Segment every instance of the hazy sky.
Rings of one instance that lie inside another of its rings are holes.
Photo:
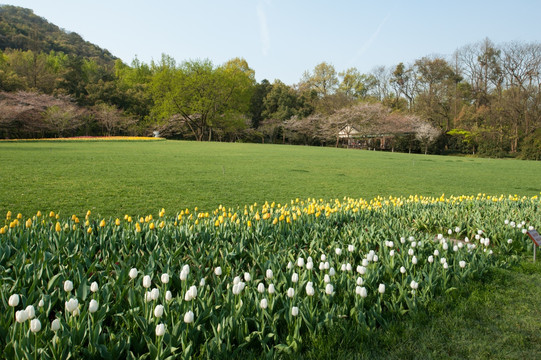
[[[510,41],[535,42],[541,41],[541,29],[539,18],[541,14],[541,1],[532,0],[492,1],[460,0],[405,1],[285,0],[221,0],[162,1],[122,0],[97,0],[89,1],[67,0],[0,0],[0,3],[15,5],[33,9],[34,13],[67,30],[77,32],[86,40],[105,48],[128,64],[137,56],[143,62],[160,59],[162,52],[171,56],[179,63],[184,60],[209,58],[216,66],[234,57],[244,57],[255,72],[258,81],[279,79],[288,84],[297,83],[304,72],[324,61],[332,64],[338,72],[354,66],[362,73],[367,73],[377,66],[394,66],[400,62],[409,63],[429,54],[450,55],[459,47],[488,38],[497,44]]]

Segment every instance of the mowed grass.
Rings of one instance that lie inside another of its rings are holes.
[[[38,210],[59,212],[66,216],[73,214],[80,215],[91,209],[94,214],[110,216],[154,214],[163,207],[170,214],[185,208],[211,210],[220,205],[233,207],[265,201],[281,203],[297,198],[305,199],[311,197],[327,199],[349,197],[369,199],[378,196],[401,196],[415,194],[430,196],[486,193],[495,195],[504,194],[535,195],[541,192],[541,162],[434,156],[315,147],[172,141],[155,142],[52,142],[0,143],[0,212],[10,211],[30,216]]]

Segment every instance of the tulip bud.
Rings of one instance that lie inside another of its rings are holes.
[[[151,279],[149,275],[145,275],[143,278],[143,287],[145,288],[149,288],[151,285]]]
[[[14,294],[9,297],[8,304],[10,307],[14,307],[18,306],[19,302],[20,299],[18,294]]]
[[[289,298],[293,298],[295,292],[293,288],[289,288],[287,291],[287,295]]]
[[[327,274],[325,274],[324,277],[324,281],[325,283],[329,283],[330,281],[330,276]]]
[[[275,288],[273,284],[269,284],[268,289],[268,293],[270,294],[274,294],[275,292]]]
[[[357,277],[356,282],[357,285],[363,285],[364,281],[362,277]]]
[[[221,276],[222,274],[222,270],[220,266],[216,267],[214,270],[214,274],[217,276]]]
[[[369,260],[365,258],[365,259],[362,260],[362,266],[366,267],[369,266]]]
[[[166,301],[171,301],[172,299],[172,295],[171,291],[167,290],[165,296]]]
[[[395,251],[394,250],[390,250],[389,254],[392,258],[395,254]]]
[[[378,291],[380,294],[384,294],[385,292],[385,284],[379,284]]]
[[[308,261],[306,264],[306,269],[308,270],[312,270],[313,268],[313,263],[312,261]]]
[[[249,272],[245,272],[244,275],[244,280],[247,282],[251,280],[251,274]]]
[[[320,256],[322,262],[325,262],[326,260],[326,255],[324,254],[322,254],[321,257]]]
[[[236,285],[239,283],[240,283],[241,280],[239,276],[236,276],[233,280],[233,284]]]
[[[348,250],[349,252],[353,252],[355,248],[354,245],[350,245],[352,244],[348,245]]]
[[[268,307],[268,303],[267,299],[263,298],[265,299],[263,299],[260,301],[260,305],[261,309],[266,309]]]
[[[273,277],[273,271],[271,269],[267,269],[266,272],[266,278],[268,279],[272,279]]]
[[[185,281],[187,279],[188,275],[189,272],[188,272],[183,269],[180,274],[180,279],[181,281]]]
[[[326,286],[325,291],[327,295],[332,295],[334,292],[334,288],[332,284],[328,283]]]
[[[161,281],[163,284],[167,284],[169,281],[169,275],[166,273],[165,273],[161,275]]]
[[[299,279],[299,275],[297,273],[293,273],[291,279],[291,280],[293,283],[297,283]]]
[[[341,255],[342,253],[342,252],[341,248],[336,248],[335,251],[336,255]]]
[[[198,294],[197,287],[194,285],[193,285],[189,288],[188,292],[189,290],[190,296],[193,300],[194,299],[197,297],[197,292]]]
[[[32,319],[30,323],[30,330],[35,333],[39,332],[41,329],[41,323],[39,319]]]
[[[67,311],[71,313],[73,313],[78,307],[78,300],[75,298],[71,298],[69,301],[65,302],[65,306]]]
[[[159,289],[157,288],[153,288],[151,291],[151,296],[152,300],[157,300],[159,297]]]
[[[191,310],[187,312],[186,312],[184,316],[184,322],[188,324],[194,322],[194,314]]]
[[[152,300],[152,295],[151,291],[147,291],[145,294],[145,302],[151,302]]]
[[[92,299],[89,304],[89,312],[92,313],[96,312],[98,309],[98,302],[94,299]]]
[[[257,287],[257,291],[260,293],[263,293],[265,291],[265,287],[263,283],[259,283]]]
[[[18,323],[22,323],[28,319],[27,314],[25,310],[20,310],[16,312],[15,316],[16,320]]]
[[[35,309],[33,305],[28,305],[25,310],[27,317],[27,319],[33,319],[35,316]]]
[[[401,274],[405,274],[406,272],[406,270],[404,266],[400,267],[400,272]]]
[[[165,333],[165,325],[163,323],[159,323],[161,324],[156,325],[156,329],[155,330],[156,336],[163,336]]]
[[[431,254],[428,258],[428,262],[431,263],[433,263],[434,259],[432,255]]]
[[[129,276],[131,279],[135,279],[136,278],[138,274],[138,270],[136,268],[132,268],[129,272]]]
[[[206,279],[205,278],[201,278],[200,281],[199,286],[203,287],[203,285],[204,287],[206,283]]]
[[[38,304],[38,305],[41,309],[45,304],[43,299],[40,299],[39,303]]]
[[[64,283],[64,291],[69,292],[71,292],[73,289],[73,285],[72,281],[68,280],[67,279]]]
[[[98,288],[98,284],[95,280],[93,283],[92,281],[90,288],[91,292],[95,293],[96,292],[98,291],[99,287]]]
[[[466,266],[466,262],[462,260],[463,261],[459,261],[459,265],[462,269],[463,268]]]
[[[51,326],[51,330],[54,332],[58,331],[60,329],[61,325],[60,320],[58,319],[56,319],[52,321]]]
[[[362,298],[366,298],[367,296],[367,291],[365,287],[361,287],[360,290],[359,294]]]
[[[299,312],[299,308],[295,306],[293,306],[291,310],[291,315],[295,317],[298,316]]]
[[[306,286],[306,292],[308,296],[313,296],[315,294],[315,290],[314,290],[312,282],[308,282]]]
[[[418,258],[417,260],[416,256],[413,256],[412,260],[412,264],[416,265],[418,262]]]
[[[304,258],[300,257],[297,260],[297,266],[299,267],[303,267],[305,264]]]
[[[330,276],[334,276],[335,274],[336,273],[334,268],[332,266],[329,270],[329,274]]]
[[[156,318],[160,318],[163,315],[164,311],[164,306],[162,305],[157,305],[154,310],[154,315]]]

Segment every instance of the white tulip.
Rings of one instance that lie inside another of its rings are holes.
[[[410,244],[411,248],[415,248],[417,245],[418,244],[414,241]]]
[[[445,241],[445,243],[443,243],[443,250],[448,250],[448,245]]]
[[[414,250],[410,248],[408,251],[408,255],[411,256],[415,255],[414,254]]]
[[[73,285],[72,281],[68,280],[67,279],[64,283],[64,291],[69,292],[71,292],[73,289]]]
[[[289,298],[293,298],[295,292],[293,288],[289,288],[287,291],[287,295]]]
[[[257,287],[257,291],[260,293],[264,293],[265,289],[265,287],[263,283],[259,283]]]
[[[325,291],[327,295],[332,295],[334,292],[334,288],[332,284],[328,283],[326,286]]]
[[[189,265],[185,264],[182,269],[181,271],[183,271],[187,273],[188,275],[190,271]]]
[[[334,276],[335,274],[335,270],[332,266],[329,270],[329,274],[330,276]]]
[[[266,278],[268,279],[272,279],[273,277],[273,271],[271,269],[267,269],[266,272]]]
[[[341,255],[342,251],[341,248],[336,248],[335,251],[336,255]]]
[[[507,218],[505,221],[504,219],[504,224],[507,225],[509,224],[509,220]]]
[[[359,294],[362,298],[366,298],[367,296],[367,289],[365,287],[361,287]]]
[[[349,263],[347,263],[346,266],[346,271],[351,271],[352,269],[352,265]]]
[[[41,329],[41,323],[39,319],[32,319],[30,323],[30,330],[35,333],[39,332]]]
[[[298,316],[299,312],[299,308],[295,306],[293,306],[291,310],[291,315],[295,317]]]
[[[416,256],[413,256],[412,260],[412,264],[416,265],[418,262],[418,260]]]
[[[165,325],[163,323],[159,323],[161,324],[156,325],[155,334],[160,337],[164,335],[165,333]]]
[[[361,292],[362,287],[360,286],[356,286],[356,287],[355,291],[358,296],[359,294],[360,296]]]
[[[384,294],[385,292],[385,284],[379,284],[378,291],[380,294]]]
[[[434,256],[439,256],[439,252],[436,248],[436,250],[434,250]]]
[[[440,261],[441,265],[442,264],[446,263],[446,258],[441,258]]]
[[[188,324],[194,322],[194,314],[191,310],[187,312],[186,312],[184,316],[184,322]]]
[[[260,301],[260,305],[261,309],[266,309],[268,306],[267,298],[266,300],[265,298]]]
[[[43,299],[40,299],[39,303],[38,304],[38,305],[40,308],[44,307],[45,304]]]
[[[184,270],[185,269],[182,269],[180,275],[180,277],[179,275],[181,281],[185,281],[187,279],[189,272]]]
[[[438,234],[437,237],[438,241],[439,240],[443,239],[443,235],[442,234]]]
[[[321,261],[325,262],[326,260],[326,255],[324,254],[322,254],[320,258],[321,260]]]
[[[404,244],[406,240],[405,237],[401,237],[400,240],[401,243]]]
[[[363,285],[364,281],[362,277],[357,277],[356,282],[357,285]]]
[[[412,280],[410,284],[410,287],[414,290],[418,289],[418,283],[416,281]]]
[[[320,262],[319,265],[319,270],[321,270],[321,271],[325,269],[325,264],[324,262]]]
[[[164,311],[164,306],[160,304],[161,305],[157,305],[154,310],[154,315],[156,318],[160,318],[163,315]]]
[[[431,263],[433,263],[434,259],[434,258],[431,254],[428,258],[428,262]]]
[[[369,266],[369,263],[368,258],[367,260],[366,258],[362,260],[362,266],[365,267]]]
[[[297,260],[297,266],[299,267],[303,267],[305,264],[304,258],[300,257]]]
[[[273,284],[269,284],[268,289],[268,293],[270,294],[274,294],[275,292],[275,288]]]
[[[14,294],[9,297],[8,304],[10,307],[14,307],[18,306],[20,299],[18,294]]]
[[[444,269],[448,269],[448,264],[446,263],[444,263],[443,266]]]
[[[214,274],[217,276],[221,276],[222,274],[222,270],[220,266],[216,267],[214,270]]]
[[[129,272],[129,276],[132,280],[136,278],[138,274],[138,270],[135,268],[131,268]]]
[[[287,265],[287,269],[289,269],[293,268],[293,264],[290,260]]]
[[[293,273],[291,279],[291,280],[293,283],[297,283],[299,279],[299,275],[297,273]]]
[[[313,296],[315,293],[315,291],[313,287],[312,282],[308,282],[306,286],[306,292],[308,296]]]
[[[147,291],[145,294],[145,302],[151,302],[152,300],[152,295],[151,291]]]
[[[165,273],[161,275],[161,281],[163,284],[167,284],[168,283],[170,279],[169,274]]]
[[[400,273],[405,274],[406,272],[406,270],[404,266],[403,266],[401,267],[400,268]]]
[[[395,254],[395,251],[393,250],[392,249],[389,253],[389,254],[392,258]]]
[[[313,268],[313,263],[312,261],[308,261],[306,264],[306,269],[308,270],[312,270]]]
[[[330,281],[330,276],[327,274],[325,274],[324,277],[324,281],[325,283],[329,283]]]
[[[91,292],[95,293],[96,292],[98,291],[99,287],[97,282],[95,280],[93,283],[92,281],[90,288]]]
[[[193,285],[188,289],[190,290],[188,290],[192,299],[195,299],[197,297],[198,291],[196,286],[194,285]]]
[[[241,282],[241,280],[239,276],[236,276],[233,280],[233,284],[236,285]]]
[[[326,263],[325,261],[324,268],[326,270],[330,269],[330,265],[328,261]]]
[[[365,274],[367,269],[365,268],[367,267],[361,266],[357,268],[357,272],[362,275],[364,275]]]
[[[341,271],[346,271],[346,264],[342,264],[341,267]]]
[[[251,274],[249,272],[245,272],[244,275],[244,281],[247,282],[251,280]]]
[[[370,251],[366,256],[367,261],[369,262],[373,261],[373,258],[375,254],[373,250],[370,250]],[[363,262],[364,264],[364,261]]]
[[[453,231],[450,229],[448,229],[448,234],[451,235],[453,234]]]
[[[460,262],[459,260],[459,265],[462,269],[463,268],[466,266],[466,262],[462,260]]]
[[[61,325],[60,320],[58,319],[56,319],[52,321],[51,326],[51,330],[54,332],[58,331],[60,329]]]
[[[65,306],[67,311],[73,313],[78,307],[78,300],[75,298],[71,298],[69,301],[65,302]]]
[[[172,299],[172,295],[171,291],[167,290],[165,296],[166,301],[171,301]]]
[[[89,312],[92,313],[96,312],[98,309],[99,304],[98,303],[95,299],[92,299],[89,304]]]
[[[457,226],[458,227],[455,227],[454,231],[456,232],[454,233],[459,233],[461,230],[461,228]]]
[[[512,239],[508,239],[507,242],[508,244],[512,244],[513,240]]]
[[[199,285],[200,287],[204,287],[206,283],[206,279],[204,277],[200,279]]]
[[[352,244],[348,245],[348,250],[349,252],[353,252],[355,249],[354,245],[350,245]]]
[[[28,319],[27,314],[25,310],[20,310],[16,312],[15,316],[16,320],[18,323],[22,323],[26,321]]]
[[[25,310],[26,314],[28,319],[33,319],[35,316],[35,309],[33,305],[28,305]]]
[[[149,288],[151,285],[151,279],[149,275],[145,275],[143,278],[143,287],[145,288]]]
[[[160,292],[158,288],[154,288],[151,290],[151,294],[152,300],[157,300],[159,298],[159,294]]]

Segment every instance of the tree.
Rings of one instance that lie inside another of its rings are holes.
[[[329,64],[325,62],[323,62],[315,66],[313,73],[307,72],[304,73],[301,82],[302,83],[311,90],[313,90],[317,93],[319,97],[324,97],[334,93],[337,87],[339,82],[336,71],[333,65]]]
[[[122,132],[126,131],[130,126],[135,124],[135,120],[129,117],[124,115],[121,110],[117,109],[115,106],[103,103],[101,103],[96,105],[92,108],[92,112],[94,116],[96,121],[103,129],[103,133],[109,136],[115,135]]]
[[[424,153],[427,154],[428,152],[428,146],[434,142],[441,133],[440,129],[425,121],[419,120],[415,125],[415,137],[423,144],[425,149]]]
[[[216,69],[209,60],[185,61],[178,68],[173,58],[163,55],[160,63],[152,65],[154,74],[151,85],[154,104],[153,111],[159,118],[182,122],[190,131],[197,141],[202,141],[205,135],[210,141],[212,137],[212,129],[222,123],[218,118],[227,113],[242,113],[247,111],[251,95],[253,80],[253,74],[243,60],[235,60]]]

